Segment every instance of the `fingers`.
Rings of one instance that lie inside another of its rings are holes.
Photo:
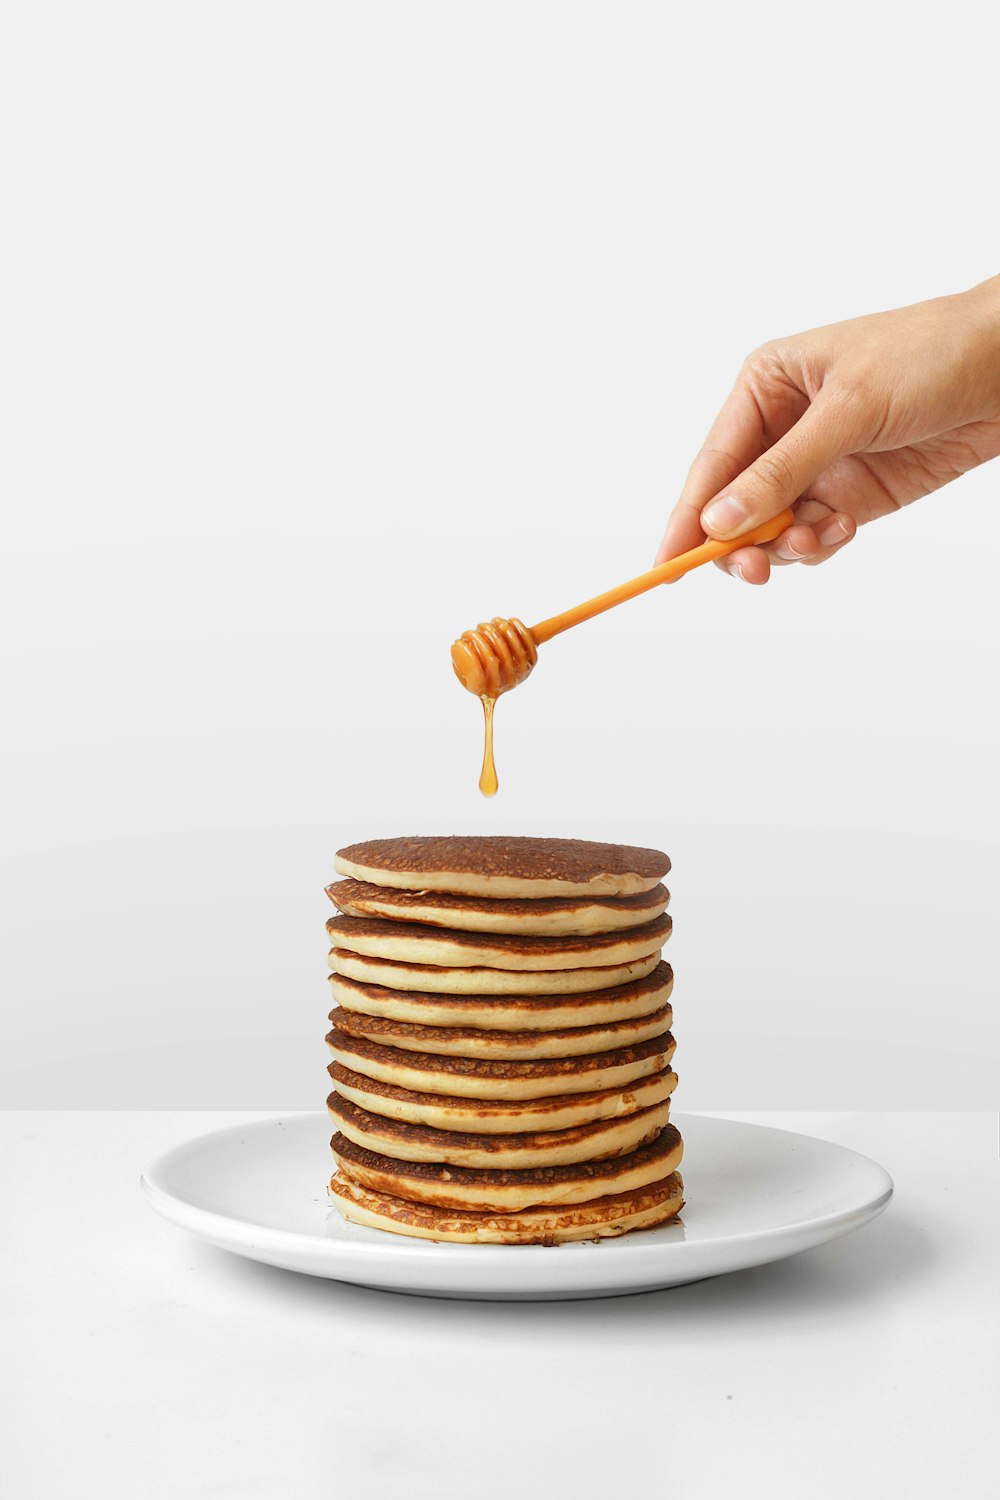
[[[741,548],[718,561],[716,566],[745,582],[758,585],[768,582],[772,565],[787,565],[792,562],[802,562],[810,566],[825,562],[850,541],[857,532],[857,523],[850,515],[840,512],[831,512],[827,506],[807,500],[797,507],[797,513],[808,517],[812,525],[799,524],[788,529],[778,541],[766,547]],[[823,512],[818,518],[813,517],[815,512]]]
[[[823,561],[855,536],[857,531],[857,523],[854,517],[844,512],[835,512],[817,528],[816,533],[820,546],[823,551],[823,556],[812,559],[814,561]]]
[[[784,564],[812,559],[820,549],[820,544],[814,530],[808,525],[800,524],[788,528],[776,542],[769,544],[769,554],[774,561]]]
[[[767,583],[770,577],[771,565],[768,553],[763,547],[749,547],[740,549],[717,561],[715,565],[725,572],[745,583],[757,586]]]
[[[701,520],[701,513],[707,498],[729,483],[744,467],[733,457],[718,450],[702,451],[694,461],[681,495],[670,517],[654,561],[654,567],[698,546],[706,539]]]
[[[768,581],[772,566],[800,562],[812,565],[825,561],[854,536],[857,527],[852,517],[817,501],[799,499],[822,473],[851,450],[853,434],[850,410],[820,395],[773,445],[767,448],[760,405],[741,378],[715,420],[702,449],[694,461],[657,553],[657,564],[699,545],[706,535],[729,540],[795,505],[797,523],[767,547],[742,547],[716,564],[736,578],[759,587]]]
[[[783,509],[795,503],[821,473],[849,449],[851,435],[846,427],[842,410],[819,396],[782,438],[764,452],[707,504],[701,515],[701,524],[706,534],[721,539],[730,539],[775,516]]]
[[[742,384],[737,384],[716,418],[701,450],[693,462],[680,496],[672,513],[655,559],[657,565],[699,545],[705,538],[701,518],[702,509],[711,498],[727,486],[760,455],[763,445],[760,411],[749,392]]]

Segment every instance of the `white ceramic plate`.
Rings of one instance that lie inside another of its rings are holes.
[[[767,1127],[696,1115],[674,1117],[686,1144],[682,1166],[687,1204],[679,1222],[609,1240],[556,1246],[475,1246],[414,1240],[347,1223],[328,1199],[330,1119],[325,1112],[287,1116],[228,1128],[202,1136],[162,1156],[144,1174],[141,1184],[152,1206],[169,1221],[226,1250],[283,1268],[386,1290],[457,1298],[550,1299],[620,1295],[685,1283],[789,1256],[856,1230],[883,1211],[894,1189],[888,1172],[868,1158],[828,1142]]]

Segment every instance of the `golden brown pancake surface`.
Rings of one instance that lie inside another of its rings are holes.
[[[672,919],[666,912],[653,921],[623,931],[568,937],[522,936],[515,934],[484,934],[417,924],[342,915],[328,919],[326,927],[335,948],[398,962],[453,967],[486,967],[508,970],[566,970],[625,962],[658,952],[671,935]]]
[[[682,1139],[669,1120],[673,1088],[672,971],[659,955],[672,930],[663,878],[671,868],[668,856],[652,848],[575,839],[454,835],[370,840],[339,849],[329,896],[338,913],[327,922],[333,999],[329,1110],[337,1130],[330,1144],[337,1171],[329,1188],[344,1217],[396,1233],[467,1243],[542,1244],[615,1235],[665,1222],[683,1206]]]
[[[571,1057],[520,1061],[478,1059],[414,1052],[385,1046],[334,1030],[325,1038],[338,1062],[352,1069],[400,1086],[459,1096],[509,1098],[535,1098],[621,1084],[663,1069],[672,1058],[676,1044],[670,1031],[633,1046]]]
[[[343,1008],[356,1012],[420,1024],[518,1030],[555,1030],[647,1014],[666,1005],[672,992],[673,976],[671,966],[662,960],[646,975],[606,989],[566,995],[518,995],[488,996],[400,990],[354,978],[335,972],[328,976],[333,996]]]
[[[581,968],[538,970],[534,971],[480,967],[447,966],[402,962],[353,952],[346,949],[332,948],[327,957],[331,970],[349,977],[395,989],[478,995],[541,994],[575,994],[614,987],[652,972],[660,960],[658,950],[646,956],[609,965],[590,965]]]
[[[646,891],[623,897],[496,899],[440,892],[410,891],[346,878],[325,888],[328,897],[345,915],[413,922],[468,931],[523,934],[580,935],[621,930],[642,925],[660,915],[669,904],[669,893],[661,883]]]
[[[545,1057],[563,1057],[608,1050],[637,1043],[670,1031],[673,1009],[667,1005],[649,1014],[596,1025],[566,1028],[559,1031],[513,1030],[492,1030],[470,1027],[435,1027],[364,1015],[339,1007],[328,1016],[335,1030],[406,1050],[472,1058],[527,1059]]]
[[[531,896],[626,895],[654,887],[670,869],[670,861],[662,852],[646,848],[581,840],[494,836],[454,836],[450,837],[408,837],[369,841],[344,847],[336,855],[336,869],[342,874],[376,884],[395,886],[410,890],[434,890],[518,899]]]
[[[627,1154],[599,1161],[524,1170],[506,1169],[478,1169],[423,1162],[404,1161],[367,1150],[338,1133],[331,1139],[331,1148],[340,1170],[350,1179],[366,1187],[442,1207],[472,1207],[484,1210],[527,1207],[544,1204],[584,1202],[607,1194],[641,1188],[668,1175],[680,1164],[683,1148],[678,1130],[668,1123],[656,1139]]]
[[[350,1141],[367,1149],[399,1160],[443,1163],[477,1168],[496,1167],[521,1169],[594,1160],[626,1154],[659,1135],[669,1121],[669,1100],[628,1115],[558,1130],[505,1133],[456,1132],[398,1121],[368,1111],[334,1092],[327,1101],[328,1110],[339,1131]]]
[[[518,1212],[492,1213],[466,1209],[448,1210],[411,1202],[363,1187],[338,1174],[331,1179],[330,1190],[344,1216],[355,1223],[411,1237],[463,1243],[556,1245],[561,1243],[612,1236],[669,1222],[683,1207],[683,1180],[677,1171],[654,1183],[633,1191],[601,1197],[579,1205],[522,1209]]]
[[[497,1133],[561,1129],[596,1121],[623,1117],[671,1097],[678,1076],[668,1067],[642,1077],[626,1086],[526,1099],[496,1099],[436,1094],[432,1092],[412,1090],[361,1074],[334,1060],[327,1069],[338,1093],[365,1109],[395,1119],[449,1130]]]

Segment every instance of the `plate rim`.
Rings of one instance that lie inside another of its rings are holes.
[[[361,1239],[328,1240],[319,1234],[256,1223],[200,1206],[166,1188],[157,1178],[175,1157],[213,1139],[270,1126],[290,1119],[325,1118],[325,1111],[299,1110],[256,1118],[198,1134],[162,1153],[145,1167],[138,1182],[149,1206],[168,1222],[218,1243],[242,1233],[244,1246],[266,1236],[271,1243],[294,1249],[315,1251],[324,1246],[330,1263],[340,1259],[363,1262],[370,1257],[441,1263],[441,1243],[447,1244],[448,1264],[454,1264],[455,1252],[470,1252],[478,1266],[516,1252],[522,1267],[530,1261],[552,1267],[554,1251],[579,1249],[579,1245],[468,1245],[424,1240],[382,1232],[377,1242]],[[677,1241],[652,1240],[645,1236],[622,1236],[611,1243],[632,1245],[630,1253],[667,1254],[678,1259],[703,1251],[714,1251],[732,1243],[749,1244],[827,1231],[831,1240],[839,1229],[862,1226],[885,1210],[894,1195],[895,1183],[886,1168],[867,1155],[822,1137],[704,1111],[689,1111],[676,1117],[683,1131],[683,1119],[706,1119],[741,1130],[763,1131],[824,1146],[836,1153],[854,1158],[882,1180],[881,1190],[848,1207],[783,1224]]]

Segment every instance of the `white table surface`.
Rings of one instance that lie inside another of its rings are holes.
[[[205,1246],[156,1218],[139,1195],[138,1174],[147,1160],[196,1133],[255,1116],[226,1113],[20,1113],[3,1116],[2,1262],[5,1494],[11,1500],[225,1497],[284,1500],[357,1494],[372,1499],[658,1495],[684,1500],[948,1497],[971,1500],[996,1494],[1000,1473],[1000,1204],[996,1116],[982,1113],[738,1115],[837,1141],[879,1159],[896,1179],[896,1197],[883,1217],[857,1234],[784,1262],[665,1292],[591,1302],[491,1304],[408,1298],[284,1273]]]

